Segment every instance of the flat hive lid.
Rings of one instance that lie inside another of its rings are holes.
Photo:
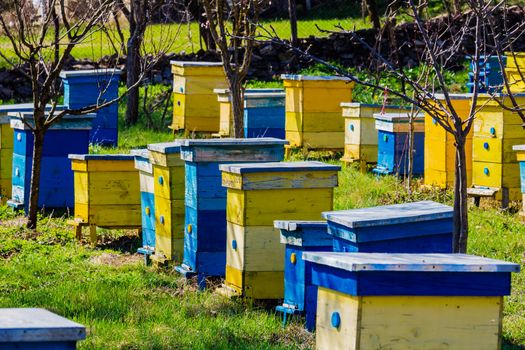
[[[62,71],[59,76],[61,77],[59,78],[81,77],[94,76],[120,76],[122,72],[122,70],[118,69],[94,69],[90,70],[84,70],[66,71]]]
[[[144,158],[149,159],[149,153],[148,149],[132,149],[131,151],[130,149],[130,154],[134,156]]]
[[[513,263],[471,255],[463,254],[399,254],[377,253],[344,253],[322,252],[305,252],[302,257],[308,261],[318,264],[353,272],[385,271],[398,272],[470,272],[474,273],[487,272],[520,272],[520,265]]]
[[[326,221],[300,221],[280,220],[274,220],[274,227],[281,230],[291,231],[295,231],[300,230],[304,228],[317,228],[321,229],[326,227],[327,224]]]
[[[332,222],[351,228],[358,228],[374,226],[401,224],[449,218],[453,218],[453,208],[443,204],[431,201],[420,201],[416,202],[399,204],[347,210],[323,212],[322,217]]]
[[[165,154],[180,153],[180,147],[182,144],[182,140],[174,140],[176,141],[161,143],[149,144],[147,148],[150,151],[161,153]]]
[[[68,158],[72,160],[80,160],[84,161],[95,160],[102,160],[121,161],[125,161],[129,160],[132,161],[135,159],[134,155],[128,154],[70,154],[69,153]]]
[[[85,327],[82,325],[55,314],[44,309],[34,308],[9,308],[5,309],[0,309],[0,343],[13,342],[40,342],[63,341],[75,341],[85,339],[86,335]]]
[[[220,170],[226,172],[237,174],[242,174],[262,172],[270,172],[315,171],[339,171],[342,167],[315,161],[305,161],[301,162],[279,162],[257,163],[220,164]]]
[[[288,141],[280,139],[267,137],[269,138],[249,138],[239,139],[235,138],[207,139],[187,139],[181,141],[181,146],[188,147],[214,147],[221,146],[219,147],[232,146],[247,146],[270,145],[284,145],[288,144]]]
[[[280,79],[287,80],[308,81],[350,81],[352,80],[346,77],[332,76],[318,76],[300,75],[286,74],[282,74]]]
[[[88,113],[90,114],[79,115],[70,115],[68,114],[63,116],[60,121],[53,123],[49,130],[58,130],[62,129],[79,130],[90,130],[92,127],[92,120],[98,115],[95,113]],[[34,120],[32,112],[11,112],[7,115],[10,117],[10,124],[12,128],[17,129],[21,129],[25,130],[30,129],[26,123],[30,125],[34,125]],[[25,119],[25,124],[23,119]]]
[[[404,113],[375,113],[374,115],[374,119],[389,122],[406,123],[410,122],[409,121],[408,111]],[[424,114],[420,113],[418,113],[414,115],[414,121],[420,123],[424,122]]]
[[[470,100],[473,96],[473,94],[471,93],[461,93],[463,94],[457,93],[452,93],[454,94],[449,93],[449,95],[450,99],[455,100]],[[442,93],[437,93],[433,95],[435,96],[434,97],[439,100],[445,100],[445,95]]]
[[[32,112],[34,109],[34,104],[32,103],[25,103],[21,104],[14,104],[0,105],[0,114],[14,113],[19,112]],[[57,105],[56,108],[57,111],[63,110],[67,108],[65,105]],[[53,107],[51,105],[47,105],[45,110],[49,110]]]
[[[170,61],[170,64],[173,65],[183,67],[217,67],[222,66],[222,62],[202,62],[194,61]]]
[[[515,151],[525,151],[525,144],[523,145],[515,145],[511,148]]]

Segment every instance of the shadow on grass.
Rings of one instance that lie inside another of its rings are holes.
[[[505,339],[503,339],[502,346],[502,350],[525,350],[525,346],[520,344],[516,344],[513,342],[509,340]]]
[[[140,236],[134,235],[132,236],[128,235],[125,235],[114,238],[112,237],[105,237],[103,241],[97,244],[97,248],[102,249],[108,249],[117,251],[123,253],[132,253],[132,254],[136,253],[138,248],[142,247],[142,240]]]

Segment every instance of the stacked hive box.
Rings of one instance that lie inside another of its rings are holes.
[[[294,148],[319,149],[344,149],[344,122],[341,116],[340,103],[352,100],[352,91],[354,83],[345,78],[339,77],[325,77],[294,75],[283,75],[286,98],[286,138],[290,143],[290,147]]]
[[[97,241],[96,227],[111,228],[136,228],[140,230],[142,226],[141,217],[141,203],[139,174],[134,164],[134,156],[114,154],[106,155],[73,154],[69,155],[74,175],[75,201],[75,218],[68,223],[76,227],[77,238],[81,238],[81,227],[90,226],[90,238],[93,243]]]
[[[178,262],[182,261],[184,241],[184,197],[185,193],[184,184],[185,179],[184,166],[184,162],[180,157],[180,149],[181,141],[153,144],[147,145],[150,152],[150,160],[153,167],[154,185],[155,229],[155,253],[151,258],[160,263],[172,260]]]
[[[273,137],[281,139],[285,139],[285,92],[281,89],[250,89],[245,92],[244,99],[244,137],[248,138],[261,137]]]
[[[227,84],[224,71],[221,63],[205,62],[192,62],[172,61],[174,105],[173,114],[173,121],[171,128],[175,131],[184,129],[186,133],[197,132],[208,132],[213,133],[219,131],[219,106],[216,101],[216,94],[212,91],[216,88],[226,88]]]
[[[186,163],[185,167],[186,177],[184,251],[183,264],[176,269],[181,273],[188,276],[197,274],[201,287],[205,287],[205,276],[224,276],[226,260],[226,189],[221,186],[221,174],[219,169],[220,163],[262,162],[281,161],[284,156],[284,146],[287,141],[272,138],[235,139],[223,139],[197,140],[185,140],[181,146],[181,157]]]
[[[345,143],[344,156],[340,160],[346,163],[351,163],[357,161],[364,163],[377,163],[378,151],[378,134],[375,125],[375,120],[372,116],[377,113],[392,113],[396,112],[401,113],[404,109],[408,114],[409,110],[398,106],[386,106],[375,104],[366,104],[345,102],[341,104],[343,119],[344,117]]]
[[[525,92],[525,82],[523,78],[525,75],[525,53],[507,53],[507,65],[505,69],[505,74],[508,80],[510,87],[510,91],[513,93],[521,93]]]
[[[333,205],[333,188],[338,184],[337,175],[340,167],[317,162],[296,162],[292,163],[273,163],[224,165],[220,167],[223,172],[223,186],[228,187],[227,200],[227,235],[226,288],[231,291],[248,299],[278,299],[284,296],[284,246],[279,243],[279,234],[273,226],[274,219],[298,220],[296,219],[314,220],[319,218],[320,213]]]
[[[425,113],[424,165],[424,181],[426,185],[438,186],[442,188],[453,187],[455,178],[455,162],[456,156],[454,136],[448,132],[435,120],[429,115]],[[459,117],[463,120],[468,120],[470,113],[470,101],[473,95],[467,94],[449,94],[453,106]],[[472,139],[473,131],[471,130],[467,137],[465,145],[467,181],[467,185],[470,186],[472,182]],[[446,106],[444,95],[436,93],[435,98]]]
[[[409,148],[409,136],[410,126],[408,114],[404,113],[395,114],[374,114],[376,128],[378,132],[378,157],[377,166],[373,171],[379,174],[395,174],[406,175],[408,172]],[[418,114],[413,119],[413,163],[412,174],[419,175],[424,173],[424,115]]]
[[[64,86],[64,105],[71,109],[77,109],[93,105],[100,105],[118,98],[118,87],[121,71],[116,69],[101,69],[97,70],[69,71],[64,71],[60,73]],[[94,144],[100,144],[114,146],[118,145],[118,103],[114,103],[97,111],[90,134],[90,142]]]
[[[233,113],[231,103],[231,96],[228,89],[213,89],[214,92],[217,96],[217,100],[219,104],[219,132],[211,135],[217,137],[228,137],[232,134],[233,130]]]
[[[481,55],[479,59],[479,78],[478,92],[485,93],[488,89],[492,92],[498,92],[502,90],[503,78],[502,66],[499,62],[498,56],[485,56]],[[476,64],[473,57],[466,57],[470,59],[470,64],[469,81],[467,85],[469,92],[473,93],[474,85]],[[503,67],[505,67],[507,59],[505,56],[501,56]]]
[[[40,181],[38,207],[41,208],[61,210],[74,207],[74,191],[73,172],[68,157],[68,153],[87,153],[89,144],[89,133],[94,115],[90,114],[81,117],[75,116],[65,116],[45,133],[41,163],[41,176]],[[7,204],[15,208],[23,208],[27,212],[29,205],[29,201],[33,155],[33,133],[27,124],[33,125],[33,113],[21,113],[12,115],[11,126],[14,130],[13,162],[12,171],[12,198]]]
[[[522,216],[525,216],[525,145],[515,145],[514,147],[513,145],[513,150],[517,152],[517,159],[519,163],[520,170],[521,192],[523,197],[522,204],[522,209],[519,214]]]
[[[135,158],[135,167],[139,172],[140,185],[141,207],[142,229],[142,247],[138,249],[138,253],[144,254],[146,260],[155,251],[155,216],[154,193],[154,185],[153,168],[149,156],[150,152],[146,149],[139,150],[133,150],[130,152]]]
[[[525,133],[522,127],[523,122],[518,113],[509,111],[501,107],[500,102],[511,109],[512,103],[509,97],[504,95],[498,97],[499,102],[486,95],[480,95],[478,99],[478,111],[474,122],[473,141],[473,153],[472,182],[474,187],[468,190],[470,196],[493,196],[498,200],[502,200],[505,207],[509,200],[521,200],[519,165],[512,147],[521,144],[525,143]],[[525,95],[515,95],[518,105],[523,105],[525,101]]]
[[[302,314],[306,309],[306,305],[316,305],[317,288],[311,285],[307,285],[305,281],[311,281],[310,270],[305,268],[307,267],[303,258],[303,253],[309,251],[332,251],[333,247],[332,238],[327,231],[327,223],[323,221],[274,221],[274,227],[280,230],[281,243],[285,245],[284,276],[284,301],[283,305],[277,307],[276,310],[283,313],[283,323],[286,323],[287,314]],[[315,312],[306,313],[306,328],[311,331],[315,326]]]
[[[492,350],[501,348],[503,296],[510,294],[511,273],[520,271],[519,265],[491,259],[461,254],[407,254],[306,252],[303,257],[312,264],[312,282],[319,287],[316,344],[316,349],[345,349],[358,350],[387,348],[393,350],[418,349],[443,349],[460,350],[467,349]]]
[[[29,350],[38,349],[69,350],[76,349],[76,345],[77,341],[85,339],[86,335],[85,327],[81,325],[43,309],[29,308],[10,308],[6,309],[0,309],[0,348],[7,350],[13,349],[22,350]]]

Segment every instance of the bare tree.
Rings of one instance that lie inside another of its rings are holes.
[[[227,78],[232,99],[233,123],[233,136],[237,138],[243,137],[244,90],[243,86],[251,61],[254,41],[260,12],[266,0],[240,0],[236,1],[218,0],[202,0],[209,28],[213,39],[220,53],[225,73]]]
[[[485,85],[480,73],[490,56],[498,57],[500,68],[504,72],[503,55],[507,52],[513,52],[513,44],[525,35],[525,22],[515,23],[507,20],[506,15],[508,11],[505,1],[485,0],[468,0],[464,2],[468,8],[461,17],[442,17],[434,22],[424,20],[420,14],[420,6],[427,6],[414,0],[407,0],[406,4],[408,11],[414,22],[414,40],[422,41],[419,57],[421,73],[416,78],[400,64],[396,63],[388,53],[388,48],[379,49],[382,43],[368,42],[356,32],[338,26],[338,33],[343,32],[361,48],[369,53],[373,68],[372,73],[379,68],[385,80],[380,80],[376,74],[370,74],[370,78],[360,78],[348,70],[336,66],[307,52],[307,50],[292,46],[285,40],[277,39],[274,31],[268,28],[260,37],[288,47],[298,55],[332,69],[335,74],[347,77],[358,84],[371,89],[379,89],[410,104],[427,113],[442,127],[454,137],[456,150],[455,160],[454,209],[453,247],[455,252],[462,253],[467,252],[468,226],[467,170],[465,147],[467,136],[471,131],[476,114],[483,106],[478,103],[481,89],[488,90],[490,99],[497,102],[501,107],[517,113],[525,123],[524,106],[520,106],[514,97],[512,84],[505,76],[503,84],[499,88],[503,94],[494,93],[492,89]],[[471,107],[467,117],[463,119],[455,108],[451,96],[451,91],[444,76],[458,54],[464,55],[465,51],[471,53],[474,61],[474,88],[470,97]],[[399,91],[382,81],[396,80],[408,88]],[[442,93],[443,99],[436,98],[436,93]],[[399,42],[399,46],[412,44]],[[511,103],[505,103],[503,99],[509,99]]]
[[[73,22],[66,13],[65,0],[45,0],[45,8],[49,9],[44,18],[38,22],[34,21],[26,6],[30,0],[9,0],[0,5],[0,26],[9,43],[16,58],[16,62],[0,51],[0,56],[6,63],[16,67],[20,67],[19,62],[28,67],[28,71],[19,69],[31,82],[32,88],[34,109],[31,122],[22,117],[22,121],[31,131],[34,137],[27,227],[31,229],[36,229],[37,223],[38,201],[44,136],[49,129],[67,115],[81,115],[96,111],[118,101],[116,100],[106,101],[79,109],[65,109],[57,112],[56,106],[61,93],[60,84],[56,84],[60,73],[71,56],[71,52],[76,46],[89,40],[94,33],[100,30],[111,14],[114,4],[114,0],[95,0],[90,3],[89,11],[85,11]],[[47,105],[51,106],[50,110],[46,112]]]

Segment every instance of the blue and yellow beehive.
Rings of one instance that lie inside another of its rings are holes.
[[[513,149],[517,154],[517,159],[519,163],[520,170],[520,174],[521,188],[522,198],[525,199],[525,145],[516,145],[512,147],[514,148]],[[520,212],[520,216],[525,216],[525,200],[523,200],[523,205],[522,209]]]
[[[0,349],[7,349],[29,350],[38,349],[69,350],[76,350],[76,343],[86,338],[86,330],[84,326],[69,320],[44,309],[30,308],[8,308],[6,309],[0,309]]]
[[[436,186],[442,188],[452,188],[455,180],[455,163],[456,155],[455,140],[453,134],[449,133],[432,118],[429,114],[425,113],[424,163],[424,183],[427,185]],[[470,102],[472,98],[472,94],[449,94],[451,102],[456,112],[461,119],[465,121],[469,118],[470,112]],[[467,136],[465,145],[466,161],[467,183],[469,187],[472,183],[472,142],[473,132],[472,129]],[[436,94],[434,97],[446,107],[446,102],[443,94]]]
[[[118,88],[121,71],[117,69],[97,69],[95,70],[65,71],[59,73],[64,85],[64,105],[71,109],[78,109],[93,105],[100,105],[118,98]],[[100,144],[114,146],[118,145],[118,103],[114,103],[97,111],[90,134],[90,142],[94,144]]]
[[[200,132],[215,133],[219,131],[219,106],[216,99],[217,97],[213,90],[217,88],[227,88],[227,82],[221,62],[196,62],[172,61],[174,105],[173,112],[173,121],[170,128],[176,131],[184,129],[187,134],[193,132]]]
[[[338,182],[337,173],[341,167],[317,162],[290,162],[280,163],[270,163],[221,165],[223,187],[228,189],[226,214],[227,220],[226,269],[225,286],[227,290],[250,300],[257,299],[281,299],[284,295],[284,247],[280,242],[279,233],[274,227],[273,223],[275,219],[294,220],[315,220],[320,218],[321,212],[333,208],[333,191]]]
[[[377,166],[373,171],[378,174],[393,174],[406,175],[408,172],[409,148],[409,138],[410,126],[408,113],[399,113],[379,114],[374,114],[376,128],[378,133],[378,155]],[[413,149],[413,167],[412,174],[421,176],[424,172],[424,114],[416,114],[413,119],[413,134],[414,138]]]
[[[372,104],[365,104],[359,103],[345,102],[340,105],[342,109],[342,115],[344,119],[345,127],[345,144],[344,155],[341,161],[348,163],[356,162],[371,163],[377,163],[378,151],[378,133],[375,127],[375,119],[372,117],[377,113],[391,113],[404,111],[409,112],[409,110],[399,106]]]
[[[513,108],[509,96],[500,95],[497,101],[488,95],[479,95],[478,99],[477,112],[473,127],[473,150],[472,183],[474,188],[468,189],[470,195],[477,196],[479,191],[491,191],[496,200],[502,200],[505,207],[508,200],[521,200],[521,188],[519,165],[512,147],[525,143],[525,132],[522,127],[523,122],[518,113],[507,110],[501,107],[500,102],[509,108]],[[525,105],[525,95],[521,94],[514,96],[519,105]]]
[[[130,154],[135,157],[135,167],[139,172],[141,204],[142,232],[142,247],[138,249],[138,253],[143,254],[146,259],[155,251],[155,214],[154,191],[154,186],[153,167],[150,161],[150,152],[146,149],[138,149],[136,150],[131,150]]]
[[[406,254],[305,252],[304,257],[312,266],[312,282],[319,287],[316,329],[316,348],[320,350],[329,349],[345,349],[358,350],[387,348],[391,350],[422,349],[439,349],[462,350],[466,349],[489,350],[501,349],[503,297],[511,293],[511,273],[519,271],[520,265],[502,261],[461,254]]]
[[[45,133],[41,165],[41,174],[38,207],[53,210],[62,210],[74,207],[74,189],[73,172],[68,157],[68,153],[87,153],[89,145],[89,133],[94,114],[82,116],[65,116]],[[32,113],[16,113],[11,116],[10,126],[14,129],[13,162],[12,169],[12,197],[7,204],[17,209],[23,208],[27,212],[29,205],[33,150],[33,133],[27,124],[33,125]],[[26,125],[21,118],[25,119]]]
[[[510,91],[513,93],[525,93],[525,82],[523,78],[525,75],[525,53],[507,53],[507,58],[506,63],[505,74],[508,80],[510,87]]]
[[[352,91],[355,84],[347,78],[331,76],[282,75],[286,96],[286,138],[290,143],[290,148],[321,149],[344,149],[344,122],[341,116],[340,103],[352,101]]]
[[[276,310],[283,313],[285,324],[287,314],[304,314],[307,304],[316,305],[317,288],[311,285],[307,285],[306,281],[311,281],[310,270],[306,269],[303,253],[309,251],[333,251],[332,237],[327,233],[327,223],[324,221],[274,221],[274,227],[280,230],[281,243],[285,245],[284,276],[284,303],[276,308]],[[315,312],[306,314],[306,328],[311,331],[315,326]]]
[[[75,227],[77,238],[81,238],[81,230],[83,226],[89,226],[91,242],[95,243],[97,239],[96,227],[108,228],[112,229],[129,228],[141,230],[142,225],[141,216],[141,202],[139,173],[135,166],[133,155],[117,154],[70,154],[71,166],[74,173],[75,205],[75,212],[74,219],[67,222]]]
[[[185,186],[184,188],[185,180],[184,161],[180,158],[180,148],[182,140],[177,140],[172,142],[153,144],[147,145],[150,152],[150,160],[153,167],[154,185],[155,229],[155,254],[150,257],[161,264],[168,261],[181,262],[184,249],[184,224],[185,210],[184,206]]]
[[[244,138],[273,137],[281,139],[285,139],[285,94],[283,89],[248,89],[244,95]]]
[[[236,139],[224,138],[225,139],[191,140],[185,140],[181,146],[181,157],[186,163],[185,167],[186,175],[184,254],[182,265],[176,268],[179,272],[187,276],[197,275],[200,286],[205,286],[205,276],[224,276],[226,260],[226,189],[221,186],[221,173],[219,169],[220,164],[226,163],[282,161],[284,154],[284,147],[286,141],[273,138]]]

